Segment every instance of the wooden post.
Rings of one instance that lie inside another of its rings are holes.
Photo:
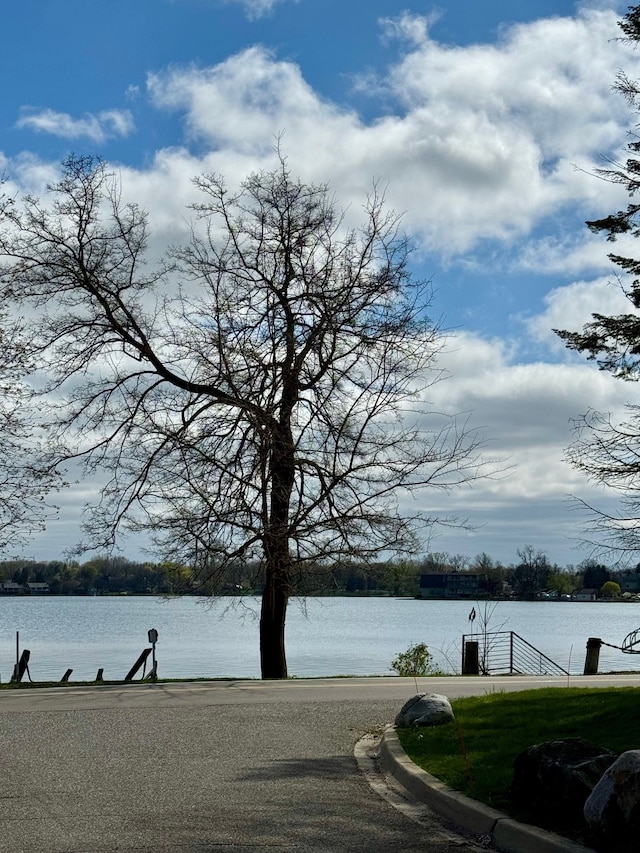
[[[479,643],[476,641],[465,641],[464,647],[463,668],[462,675],[479,675]]]
[[[103,674],[104,670],[103,668],[99,668],[97,672],[96,678],[95,681],[98,682],[103,682]]]
[[[136,673],[141,667],[151,653],[151,648],[146,648],[140,655],[136,662],[130,670],[125,677],[124,681],[131,681]]]
[[[600,649],[603,641],[599,638],[590,637],[587,641],[586,650],[586,654],[584,670],[584,675],[594,675],[598,674],[599,658]]]
[[[13,682],[19,682],[21,677],[19,677],[19,663],[20,659],[19,642],[19,631],[16,631],[16,662],[14,666],[13,674],[11,680]]]
[[[70,674],[74,671],[70,668],[65,671],[65,672],[61,679],[61,683],[65,683],[69,681]]]
[[[11,679],[12,682],[21,682],[25,672],[28,672],[28,664],[30,657],[30,652],[28,649],[24,649],[20,657],[19,661],[14,668],[14,673]]]

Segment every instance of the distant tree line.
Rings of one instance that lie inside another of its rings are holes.
[[[576,565],[561,566],[551,562],[543,551],[527,545],[517,551],[517,561],[508,565],[495,561],[487,553],[482,553],[471,559],[463,555],[450,555],[445,552],[428,554],[419,565],[422,572],[471,572],[484,575],[488,582],[486,586],[489,596],[525,600],[532,600],[541,596],[560,597],[588,590],[600,595],[612,597],[616,589],[619,595],[620,584],[615,581],[629,574],[638,575],[638,585],[640,589],[640,565],[633,570],[617,571],[593,559],[587,559]],[[611,583],[604,592],[602,588]]]
[[[548,596],[559,597],[587,589],[603,597],[618,597],[622,581],[635,578],[635,583],[626,583],[640,591],[640,566],[620,572],[589,558],[577,565],[560,566],[550,561],[544,552],[527,545],[517,552],[517,561],[506,566],[484,553],[472,557],[444,552],[432,552],[415,559],[399,559],[371,564],[343,563],[320,565],[300,578],[300,592],[304,595],[371,595],[413,597],[419,595],[420,574],[467,572],[482,575],[486,580],[484,586],[488,597],[527,600]],[[17,584],[26,592],[28,583],[46,583],[51,594],[66,595],[218,595],[261,594],[264,582],[260,562],[238,562],[228,566],[215,584],[202,581],[200,574],[189,566],[176,562],[131,561],[123,557],[99,556],[82,563],[71,561],[40,561],[19,559],[0,561],[0,590],[7,581]]]
[[[172,563],[133,562],[123,557],[98,557],[83,563],[56,560],[52,561],[10,560],[0,562],[0,584],[12,582],[26,588],[28,583],[46,583],[51,594],[70,595],[114,594],[170,594],[188,591],[191,572],[187,567]]]

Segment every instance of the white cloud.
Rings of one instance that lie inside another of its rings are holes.
[[[602,154],[619,148],[626,138],[630,114],[622,99],[610,90],[619,65],[640,77],[640,56],[611,38],[618,32],[614,12],[584,9],[574,18],[557,18],[509,27],[496,45],[444,46],[430,39],[425,19],[407,15],[394,20],[395,33],[409,39],[409,50],[377,85],[377,94],[392,99],[396,109],[366,124],[357,113],[324,100],[305,80],[297,64],[277,59],[262,47],[252,47],[211,68],[176,68],[148,77],[149,92],[155,106],[183,113],[190,148],[204,147],[208,164],[235,151],[261,165],[277,134],[285,132],[284,146],[293,168],[309,180],[328,180],[339,189],[343,203],[358,203],[374,178],[389,186],[389,203],[406,213],[405,226],[417,234],[424,247],[443,256],[467,251],[484,239],[512,240],[571,206],[575,214],[602,198],[603,184],[589,176]]]
[[[16,124],[18,128],[25,128],[46,133],[68,139],[86,138],[96,143],[104,143],[107,139],[115,137],[127,137],[134,131],[135,126],[132,114],[128,111],[114,110],[106,110],[96,114],[87,114],[81,118],[75,118],[68,114],[48,109],[35,112],[28,108],[23,108],[21,115]]]
[[[486,425],[487,434],[501,454],[527,453],[533,455],[550,452],[558,460],[562,458],[562,449],[569,441],[571,421],[589,408],[607,411],[622,411],[629,389],[622,383],[586,364],[540,362],[523,364],[517,361],[517,351],[509,348],[500,340],[486,340],[470,333],[459,333],[450,340],[441,361],[451,375],[451,379],[437,386],[435,400],[450,410],[473,412],[474,423]]]
[[[299,67],[295,64],[274,59],[271,53],[260,47],[253,47],[233,56],[216,66],[204,69],[193,68],[173,69],[163,74],[149,75],[148,88],[154,104],[161,108],[184,111],[190,139],[199,139],[215,148],[233,148],[259,157],[272,149],[275,137],[286,129],[287,147],[295,151],[299,143],[311,143],[315,134],[314,150],[319,149],[324,141],[330,143],[332,151],[326,153],[335,158],[341,132],[348,138],[361,129],[357,117],[321,100],[303,78]]]
[[[609,248],[605,248],[604,237],[589,234],[586,228],[577,237],[575,231],[559,236],[554,235],[530,241],[521,246],[513,264],[513,271],[532,271],[538,273],[574,276],[590,272],[613,271],[613,265],[608,256]],[[606,209],[606,201],[602,200],[602,209]]]
[[[501,461],[505,471],[492,478],[479,480],[446,496],[441,493],[425,494],[423,508],[435,514],[452,514],[470,521],[473,531],[441,531],[432,548],[472,556],[482,550],[506,562],[516,559],[516,549],[530,543],[545,550],[551,559],[561,563],[578,562],[587,555],[574,551],[583,535],[581,523],[585,520],[570,501],[571,494],[610,507],[616,500],[591,484],[565,461],[565,450],[571,441],[574,420],[591,408],[613,413],[614,417],[622,415],[629,387],[587,364],[517,363],[516,353],[499,340],[490,341],[463,332],[451,339],[440,361],[452,377],[431,390],[432,407],[471,413],[470,426],[481,427],[486,443],[485,453]]]
[[[379,22],[382,32],[384,41],[389,41],[393,39],[398,39],[406,41],[414,45],[420,45],[426,43],[428,36],[428,28],[440,17],[437,13],[429,17],[413,14],[405,10],[400,16],[380,18]]]
[[[586,364],[557,364],[549,362],[522,364],[512,360],[503,343],[483,340],[469,334],[461,334],[444,357],[444,363],[452,374],[451,379],[439,387],[435,400],[454,410],[472,412],[472,422],[483,428],[489,454],[494,453],[514,467],[505,478],[478,482],[474,488],[475,500],[489,496],[530,503],[552,497],[561,500],[577,488],[586,488],[585,480],[564,461],[565,450],[571,440],[574,420],[591,408],[622,414],[628,391],[624,384]],[[455,502],[466,501],[463,491],[453,496]]]
[[[271,12],[279,3],[286,2],[286,0],[227,0],[228,3],[233,3],[242,6],[248,19],[251,20],[256,20]],[[299,0],[292,0],[292,2],[299,2]]]
[[[545,310],[540,314],[526,321],[527,330],[534,339],[547,344],[551,348],[559,352],[564,351],[564,344],[553,332],[553,328],[578,331],[591,320],[594,313],[619,314],[633,313],[632,304],[625,296],[618,281],[612,276],[608,278],[604,277],[589,281],[578,281],[566,286],[555,288],[544,296]]]
[[[31,153],[26,152],[16,158],[9,159],[0,153],[0,173],[7,178],[2,184],[1,192],[8,196],[17,198],[22,194],[41,195],[45,194],[47,186],[54,182],[59,175],[59,164],[43,160]]]

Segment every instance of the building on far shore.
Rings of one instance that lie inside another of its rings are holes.
[[[419,587],[420,591],[420,597],[424,599],[473,599],[486,596],[489,592],[489,584],[487,576],[483,574],[466,572],[436,573],[421,574]]]
[[[28,582],[26,585],[28,594],[37,595],[49,594],[50,592],[49,584],[45,582]]]
[[[48,583],[44,582],[29,582],[25,584],[20,584],[14,581],[5,581],[0,586],[0,593],[10,595],[40,595],[49,594],[51,590]]]
[[[571,600],[576,601],[584,602],[589,601],[596,601],[598,598],[598,590],[590,588],[583,588],[571,594]]]

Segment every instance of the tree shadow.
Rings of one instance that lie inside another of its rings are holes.
[[[357,768],[352,758],[345,756],[336,755],[331,757],[315,758],[285,759],[272,761],[267,765],[252,770],[239,778],[248,781],[273,781],[296,778],[341,779],[348,775],[357,774]]]

